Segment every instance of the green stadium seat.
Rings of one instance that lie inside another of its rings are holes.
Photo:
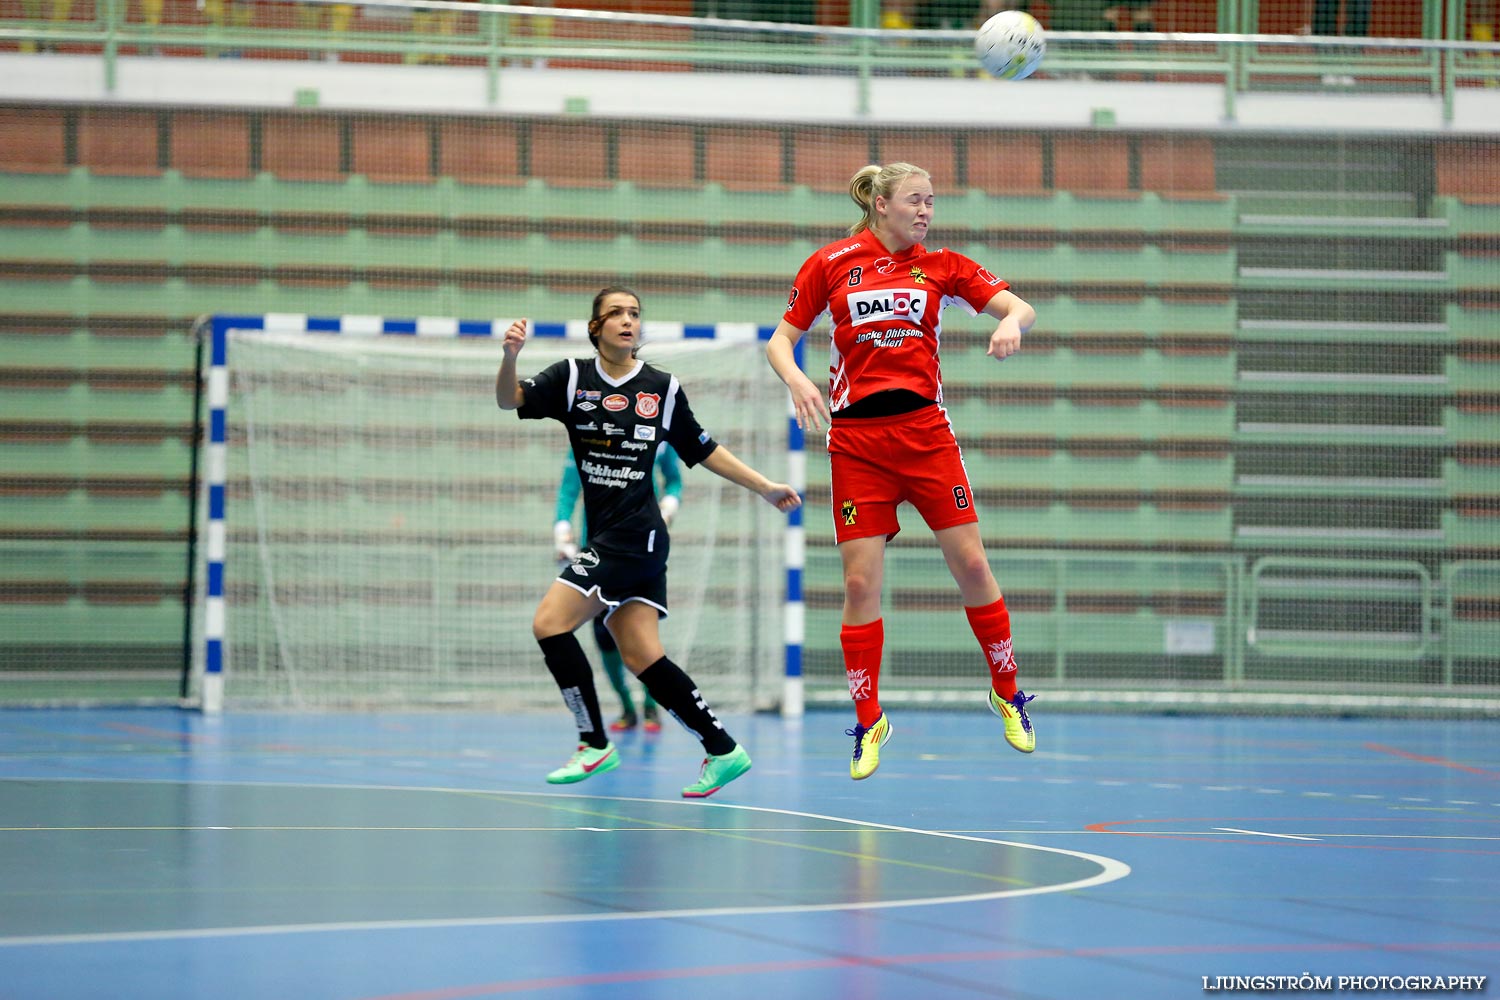
[[[1164,388],[1190,386],[1223,388],[1234,380],[1235,358],[1227,349],[1221,354],[1170,354],[1157,349],[1091,352],[1069,347],[1038,351],[1024,345],[1021,356],[1001,364],[979,350],[955,350],[950,346],[942,352],[945,385],[973,384],[982,387],[993,386],[996,394],[1002,396],[1007,385],[1072,386],[1131,386],[1145,388]]]
[[[1459,236],[1476,236],[1493,237],[1500,236],[1500,202],[1482,202],[1475,200],[1466,200],[1462,197],[1454,196],[1437,199],[1437,207],[1448,221],[1453,234]]]
[[[191,386],[163,383],[156,386],[129,387],[128,382],[113,388],[106,384],[90,385],[81,374],[77,380],[69,382],[49,382],[37,387],[12,384],[0,399],[0,420],[85,424],[97,422],[122,421],[132,423],[178,423],[191,418],[193,395]]]
[[[1443,461],[1443,483],[1447,496],[1477,495],[1500,496],[1500,466],[1490,461],[1449,458]]]
[[[1179,459],[1175,460],[1150,452],[1113,456],[1081,455],[1061,448],[1030,454],[965,445],[965,465],[974,489],[1001,488],[1094,492],[1103,491],[1153,493],[1229,494],[1233,479],[1233,461],[1227,454],[1221,457]]]
[[[185,533],[189,509],[185,490],[179,485],[177,495],[166,491],[144,490],[137,494],[125,491],[95,492],[78,488],[51,490],[38,487],[34,493],[0,495],[0,523],[8,535],[19,536],[41,532],[68,537],[77,537],[96,532],[111,533],[160,530],[165,525],[177,526]]]
[[[0,439],[0,464],[6,478],[16,482],[82,475],[91,478],[121,478],[138,477],[162,479],[183,476],[191,462],[191,450],[185,440],[168,438],[146,443],[130,441],[118,443],[92,440],[82,434],[60,442],[50,436],[37,435],[29,439],[11,440]]]
[[[1089,405],[1061,398],[1040,402],[1008,400],[1003,395],[997,400],[971,398],[949,406],[953,421],[967,441],[982,438],[1071,440],[1190,441],[1230,441],[1234,431],[1234,407],[1228,404],[1212,407],[1169,406],[1158,400],[1142,398],[1117,405]]]
[[[159,330],[148,334],[119,335],[101,327],[92,328],[80,327],[57,333],[33,333],[8,331],[4,320],[0,318],[0,358],[5,358],[5,368],[49,368],[66,358],[85,370],[102,369],[185,371],[192,366],[193,346],[184,324],[163,319]]]

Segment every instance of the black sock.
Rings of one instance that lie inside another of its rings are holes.
[[[639,674],[639,679],[659,705],[665,709],[699,739],[708,754],[717,756],[729,753],[735,748],[736,742],[727,732],[709,707],[690,677],[667,657],[664,656]]]
[[[603,724],[591,667],[580,644],[572,633],[565,633],[538,640],[546,664],[561,692],[565,704],[572,713],[578,728],[580,741],[596,749],[603,749],[608,743]]]

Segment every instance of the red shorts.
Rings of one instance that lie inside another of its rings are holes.
[[[895,509],[903,502],[911,502],[932,531],[978,521],[962,456],[944,408],[936,405],[896,416],[835,421],[827,435],[831,466],[832,508],[837,542],[880,535],[892,538],[901,530]]]

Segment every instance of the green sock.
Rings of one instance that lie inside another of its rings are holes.
[[[601,651],[601,658],[611,686],[621,701],[623,714],[628,717],[635,717],[634,703],[626,681],[627,670],[617,649]]]

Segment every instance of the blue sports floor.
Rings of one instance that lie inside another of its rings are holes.
[[[216,1000],[451,1000],[487,997],[829,1000],[1003,997],[1031,1000],[1166,1000],[1207,997],[1220,976],[1491,976],[1500,972],[1500,722],[1049,714],[1044,695],[1033,705],[1040,749],[1028,758],[1006,747],[980,696],[971,712],[891,712],[896,731],[875,777],[856,784],[847,777],[849,713],[813,713],[797,724],[766,715],[725,720],[754,756],[754,770],[706,803],[679,798],[702,756],[681,729],[623,737],[621,768],[571,788],[541,781],[571,750],[568,716],[228,714],[217,720],[174,710],[0,711],[0,999],[41,1000],[212,998]],[[1405,996],[1412,990],[1362,990],[1358,996]]]

